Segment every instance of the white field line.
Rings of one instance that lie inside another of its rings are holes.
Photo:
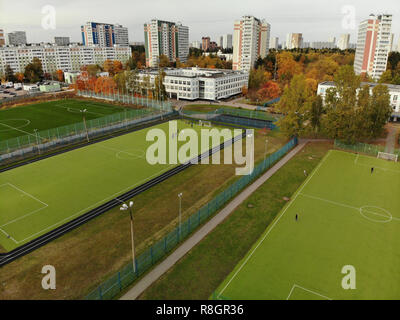
[[[289,299],[295,288],[299,288],[300,289],[308,292],[321,297],[328,300],[333,300],[333,299],[323,295],[317,292],[303,287],[296,284],[294,284],[291,289],[289,294],[286,300],[290,300]]]
[[[106,149],[112,151],[117,152],[116,155],[117,159],[118,158],[118,154],[122,153],[127,154],[134,157],[141,158],[145,158],[145,152],[142,150],[141,150],[143,154],[144,155],[140,156],[135,154],[130,153],[127,151],[116,149],[117,148],[108,147],[100,145],[94,145],[100,148]],[[139,150],[141,149],[136,149]]]
[[[359,208],[349,205],[335,201],[306,194],[302,193],[299,193],[300,195],[313,199],[322,201],[336,205],[356,210],[360,212],[361,212],[362,208]],[[388,222],[391,220],[400,220],[400,218],[393,217],[390,213],[390,217],[389,216],[368,210],[362,210],[365,212],[370,213],[375,215],[380,216],[387,218],[391,218],[390,219],[390,220],[384,222]]]
[[[115,198],[115,196],[120,194],[137,186],[153,177],[158,175],[164,171],[168,170],[171,167],[176,165],[171,165],[169,166],[150,176],[149,176],[142,180],[111,195],[93,204],[88,207],[83,209],[76,213],[64,219],[33,234],[17,242],[19,243],[23,242],[37,235],[42,233],[44,231],[54,228],[54,227],[59,225],[64,222],[69,220],[74,217],[79,215],[98,205],[114,198]]]
[[[383,171],[388,171],[396,173],[400,173],[400,170],[397,170],[386,168],[373,165],[374,164],[369,165],[361,163],[359,163],[359,155],[358,153],[354,161],[355,165],[369,167],[369,168],[374,167],[375,169],[379,169]],[[372,157],[362,155],[364,157],[370,159],[377,159]],[[381,160],[383,160],[382,158]]]
[[[60,108],[66,109],[68,111],[66,112],[78,114],[81,113],[81,109],[70,107],[69,107],[62,105],[57,104],[55,107]],[[100,113],[91,111],[89,111],[87,109],[86,113],[89,113],[102,116],[107,116],[107,114]]]
[[[12,239],[10,240],[14,241],[14,243],[18,244],[18,241],[16,240],[10,235],[2,229],[0,227],[0,231],[6,236],[6,238]]]
[[[329,156],[331,154],[331,150],[329,150],[327,155],[323,158],[317,167],[307,179],[296,193],[294,197],[284,209],[268,230],[261,239],[256,246],[247,257],[241,265],[221,291],[219,292],[219,296],[223,293],[233,280],[238,274],[249,260],[258,248],[263,242],[276,225],[287,210],[295,201],[297,197],[299,194],[308,183],[321,166]]]
[[[11,129],[19,131],[32,136],[36,137],[36,135],[20,129],[18,128],[13,127],[9,125],[5,124],[1,122],[0,121],[0,125],[2,125],[7,127]],[[39,135],[37,136],[41,138]]]

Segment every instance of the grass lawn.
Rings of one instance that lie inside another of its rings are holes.
[[[399,250],[400,246],[400,200],[393,191],[400,190],[400,164],[362,155],[333,150],[328,153],[295,194],[291,201],[216,291],[228,299],[396,299],[400,299],[400,275],[398,271],[400,260]],[[342,286],[342,267],[352,265],[356,271],[356,290],[345,290]],[[297,213],[300,220],[294,219]],[[370,173],[373,166],[374,172]]]
[[[0,141],[25,135],[33,134],[35,129],[40,131],[63,126],[82,122],[82,118],[81,109],[87,109],[86,116],[87,120],[95,119],[107,116],[113,114],[123,112],[126,108],[105,103],[71,99],[60,100],[33,104],[0,110]]]
[[[54,241],[3,267],[0,276],[0,299],[70,299],[83,298],[89,291],[97,286],[111,275],[131,261],[131,253],[129,215],[120,212],[118,206]],[[235,173],[236,165],[201,165],[193,166],[139,195],[134,197],[135,241],[138,255],[169,232],[178,225],[178,201],[177,194],[183,191],[182,206],[182,220],[186,219],[221,191],[238,179]],[[47,264],[55,265],[57,272],[57,290],[43,290],[41,286],[41,267]],[[268,153],[273,153],[286,143],[286,139],[282,138],[277,132],[269,132]],[[257,131],[255,137],[255,161],[259,161],[264,157],[265,137],[263,132]]]
[[[153,141],[146,141],[146,135],[148,131],[156,128],[166,133],[167,151],[169,146],[171,138],[168,132],[169,122],[97,143],[4,172],[0,176],[0,198],[4,199],[0,204],[0,243],[6,250],[11,250],[43,234],[136,187],[176,166],[167,160],[166,164],[150,164],[146,158],[146,151]],[[181,120],[176,122],[180,131],[190,128],[189,124]],[[210,139],[209,146],[219,145],[223,140],[214,142]],[[194,129],[199,133],[202,126],[194,125]],[[206,146],[201,148],[200,153],[211,148]],[[178,147],[184,143],[179,140]]]
[[[273,220],[285,204],[283,197],[290,197],[305,179],[303,172],[304,168],[309,172],[316,167],[321,159],[333,145],[325,143],[313,143],[308,145],[265,183],[241,205],[222,223],[172,268],[139,297],[145,299],[208,299],[220,284],[224,280],[262,234],[266,228]]]

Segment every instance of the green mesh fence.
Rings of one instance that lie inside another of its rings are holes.
[[[132,283],[156,263],[165,256],[187,237],[212,215],[221,208],[250,183],[279,160],[299,142],[295,137],[279,150],[269,156],[256,166],[252,174],[244,176],[219,194],[212,200],[197,211],[181,224],[181,228],[177,227],[169,233],[161,240],[156,243],[141,254],[135,260],[136,271],[135,273],[131,262],[104,282],[94,290],[86,296],[86,299],[91,300],[111,299]]]
[[[78,92],[78,95],[94,98],[109,100],[116,99],[114,100],[144,106],[147,108],[137,109],[127,109],[123,112],[112,114],[99,118],[86,121],[86,127],[84,121],[68,125],[44,130],[5,140],[0,140],[0,162],[6,163],[11,161],[24,159],[33,155],[43,153],[61,146],[64,146],[86,140],[86,133],[92,138],[140,124],[141,122],[155,120],[160,117],[167,116],[174,112],[170,103],[135,97],[118,95],[112,96],[101,95],[90,93]]]
[[[213,113],[224,114],[243,117],[254,119],[256,119],[270,121],[276,121],[276,118],[270,114],[263,111],[250,110],[244,109],[236,109],[224,108],[220,108],[215,111],[209,113]]]
[[[363,143],[347,144],[338,140],[335,140],[334,145],[335,147],[339,149],[368,154],[373,156],[377,156],[379,152],[385,152],[385,147],[383,146],[378,145],[374,145]],[[394,150],[394,152],[393,153],[400,156],[400,150]]]

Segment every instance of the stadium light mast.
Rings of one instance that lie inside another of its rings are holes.
[[[36,138],[37,147],[38,149],[38,154],[40,154],[40,150],[38,138],[38,132],[37,134],[38,129],[34,129],[35,134]]]
[[[129,203],[129,207],[128,205],[124,203],[120,208],[121,211],[129,211],[130,215],[131,227],[131,234],[132,252],[132,259],[133,269],[134,273],[136,273],[135,254],[134,238],[133,219],[133,212],[132,214],[133,209],[132,208],[134,203],[132,202],[134,201],[130,201]]]
[[[90,142],[89,139],[88,131],[86,123],[85,114],[87,111],[87,109],[83,109],[79,111],[82,113],[84,126],[85,128],[87,141]]]
[[[178,195],[179,201],[179,237],[181,234],[181,206],[182,208],[181,204],[181,201],[183,193],[179,193]]]

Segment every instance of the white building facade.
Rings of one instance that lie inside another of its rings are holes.
[[[249,74],[245,71],[236,71],[221,69],[207,69],[194,67],[192,68],[170,68],[162,70],[166,73],[163,83],[167,93],[170,98],[178,99],[195,100],[200,99],[213,101],[233,96],[241,93],[243,86],[247,86]],[[150,83],[154,86],[155,79],[158,75],[158,70],[154,69],[139,72],[139,78],[143,81],[146,76],[150,78]]]
[[[356,52],[354,66],[355,73],[358,75],[365,73],[375,79],[379,79],[382,73],[386,71],[387,63],[388,59],[391,34],[392,15],[386,14],[376,16],[372,15],[366,20],[362,21],[359,26]]]
[[[82,66],[86,65],[97,64],[101,65],[107,60],[116,60],[126,63],[131,56],[131,51],[129,47],[122,47],[116,46],[112,47],[82,46],[63,46],[49,45],[45,46],[31,46],[9,47],[0,47],[0,74],[3,74],[7,64],[12,68],[14,72],[24,72],[26,65],[32,62],[35,57],[41,60],[44,73],[51,73],[60,70],[72,72],[79,71]]]
[[[117,24],[115,25],[114,26],[114,30],[115,44],[121,46],[129,46],[129,41],[128,28],[118,24]]]
[[[337,47],[341,50],[345,50],[349,49],[350,38],[350,34],[342,34],[339,39],[337,45]]]
[[[233,70],[244,70],[248,71],[254,67],[256,61],[259,57],[264,58],[268,53],[269,48],[271,25],[264,20],[260,20],[252,16],[243,16],[241,20],[237,20],[234,25],[233,46]]]

